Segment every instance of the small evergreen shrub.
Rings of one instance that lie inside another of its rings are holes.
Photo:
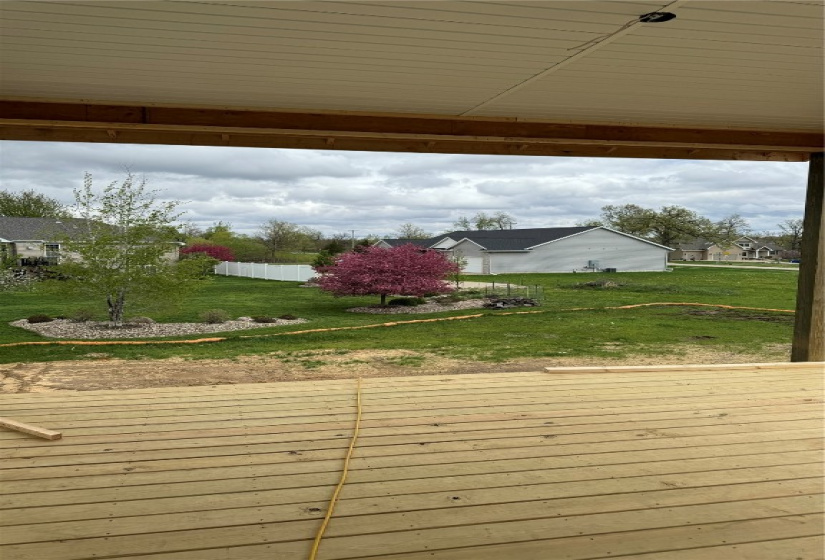
[[[226,311],[219,309],[211,309],[204,312],[200,314],[200,318],[203,323],[212,324],[216,324],[223,323],[229,320],[229,315]]]
[[[44,323],[53,321],[53,318],[48,315],[44,314],[36,314],[31,316],[27,319],[30,324],[39,323]]]

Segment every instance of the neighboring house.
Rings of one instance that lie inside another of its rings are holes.
[[[425,240],[385,239],[375,244],[384,247],[392,247],[407,243],[413,243],[423,248],[438,250],[461,257],[466,261],[465,272],[486,274],[513,273],[590,271],[612,269],[619,271],[664,271],[667,266],[667,255],[672,249],[640,238],[603,227],[582,227],[538,228],[529,229],[462,231],[451,232]]]
[[[670,256],[670,260],[705,261],[740,261],[757,260],[778,258],[782,250],[773,243],[746,236],[742,236],[729,244],[717,243],[700,239],[678,244],[676,248]]]
[[[59,264],[61,258],[66,256],[61,245],[57,240],[74,237],[82,226],[84,220],[73,218],[33,218],[0,216],[0,259],[13,259],[17,265],[50,265]],[[178,260],[181,243],[171,243],[165,257],[173,262]]]

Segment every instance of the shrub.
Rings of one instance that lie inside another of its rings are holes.
[[[400,298],[395,298],[389,301],[387,305],[394,306],[417,306],[426,303],[425,299],[418,297],[402,297]]]
[[[39,323],[44,323],[53,321],[53,318],[45,314],[36,314],[31,316],[27,319],[30,324]]]
[[[69,315],[69,319],[75,322],[86,322],[90,321],[94,318],[95,314],[92,310],[85,308],[73,310]]]
[[[279,316],[278,319],[285,320],[297,320],[298,318],[297,316],[290,314],[286,314]]]
[[[219,309],[211,309],[204,312],[200,314],[200,318],[203,323],[212,324],[224,323],[229,320],[229,315],[226,311]]]
[[[220,262],[209,256],[202,253],[192,253],[185,259],[180,260],[177,264],[178,270],[198,278],[202,279],[213,275],[215,266]]]
[[[231,248],[219,245],[206,244],[200,243],[202,244],[196,244],[180,249],[181,258],[185,258],[198,255],[204,255],[218,261],[235,261],[235,256]]]

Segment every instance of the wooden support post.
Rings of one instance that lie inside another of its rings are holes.
[[[54,440],[61,439],[63,433],[56,431],[50,430],[36,426],[16,421],[9,418],[4,418],[0,417],[0,426],[16,431],[33,435],[50,440]]]
[[[798,283],[795,326],[791,357],[791,361],[797,362],[812,361],[825,361],[825,196],[824,153],[811,154],[801,248],[801,259]]]

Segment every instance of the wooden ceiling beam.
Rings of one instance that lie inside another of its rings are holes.
[[[89,142],[321,149],[372,151],[641,158],[806,161],[810,153],[821,152],[825,139],[822,133],[799,131],[769,131],[556,123],[496,118],[338,112],[301,112],[274,110],[96,104],[15,100],[0,100],[0,139],[14,140]]]

